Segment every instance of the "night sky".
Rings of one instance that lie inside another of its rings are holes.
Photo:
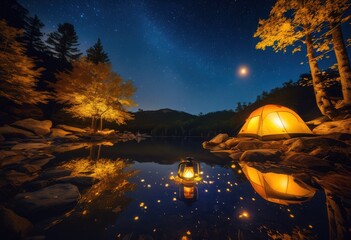
[[[309,72],[305,50],[300,53],[275,53],[270,49],[263,51],[254,49],[258,39],[254,39],[253,35],[257,27],[259,18],[266,18],[275,1],[271,0],[203,1],[177,0],[172,1],[156,0],[114,0],[94,1],[58,0],[23,0],[19,1],[30,11],[30,15],[37,14],[45,25],[43,32],[48,33],[56,30],[59,23],[69,22],[74,25],[78,35],[81,49],[84,54],[86,49],[94,44],[99,36],[105,50],[109,55],[114,70],[124,78],[132,80],[137,88],[135,99],[141,109],[150,110],[169,108],[195,114],[235,108],[237,102],[252,102],[263,90],[267,91],[289,80],[297,80],[301,73]],[[245,77],[238,76],[237,71],[242,64],[249,68],[249,75]]]

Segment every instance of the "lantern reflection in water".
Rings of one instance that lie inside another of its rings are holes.
[[[180,184],[179,189],[179,199],[184,202],[188,202],[188,203],[196,201],[198,198],[198,189],[196,185],[194,184]]]

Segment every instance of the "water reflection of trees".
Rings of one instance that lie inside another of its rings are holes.
[[[351,189],[349,184],[351,181],[351,171],[347,168],[343,168],[339,171],[327,172],[310,171],[309,169],[289,167],[288,165],[280,166],[276,164],[260,163],[256,162],[252,163],[241,162],[240,164],[245,175],[257,193],[266,200],[274,203],[287,205],[305,202],[310,200],[313,196],[316,188],[324,191],[326,198],[326,207],[328,215],[329,229],[329,239],[351,239]],[[297,225],[290,234],[284,233],[265,227],[260,230],[265,230],[270,238],[275,239],[315,239],[311,234],[310,229],[299,228]]]
[[[96,180],[92,186],[85,189],[81,189],[81,199],[75,210],[68,214],[62,223],[56,226],[57,231],[74,228],[81,229],[83,223],[89,226],[84,232],[80,232],[77,236],[91,238],[102,231],[105,227],[114,223],[117,215],[127,206],[131,203],[132,199],[128,198],[125,194],[135,189],[135,184],[129,182],[128,179],[135,175],[137,171],[129,169],[129,165],[125,159],[118,158],[114,160],[105,158],[100,158],[101,149],[101,145],[92,145],[89,149],[89,157],[85,158],[78,158],[64,163],[62,167],[71,171],[71,175],[78,179],[83,176],[87,176]],[[73,230],[70,234],[78,234]]]

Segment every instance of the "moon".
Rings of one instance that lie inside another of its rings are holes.
[[[249,70],[247,66],[240,66],[237,71],[237,73],[240,77],[244,77],[248,76],[249,72]]]

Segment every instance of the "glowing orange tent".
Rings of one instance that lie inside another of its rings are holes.
[[[293,177],[291,175],[279,173],[275,173],[271,172],[263,173],[258,170],[257,169],[243,164],[242,169],[247,178],[250,182],[255,191],[263,198],[268,201],[285,205],[301,203],[310,200],[314,195],[316,191],[302,186],[295,182]]]
[[[266,140],[287,139],[293,137],[313,134],[306,124],[300,117],[299,115],[292,110],[286,107],[277,105],[266,105],[253,111],[247,119],[245,123],[239,132],[238,137],[254,137],[262,140]]]

